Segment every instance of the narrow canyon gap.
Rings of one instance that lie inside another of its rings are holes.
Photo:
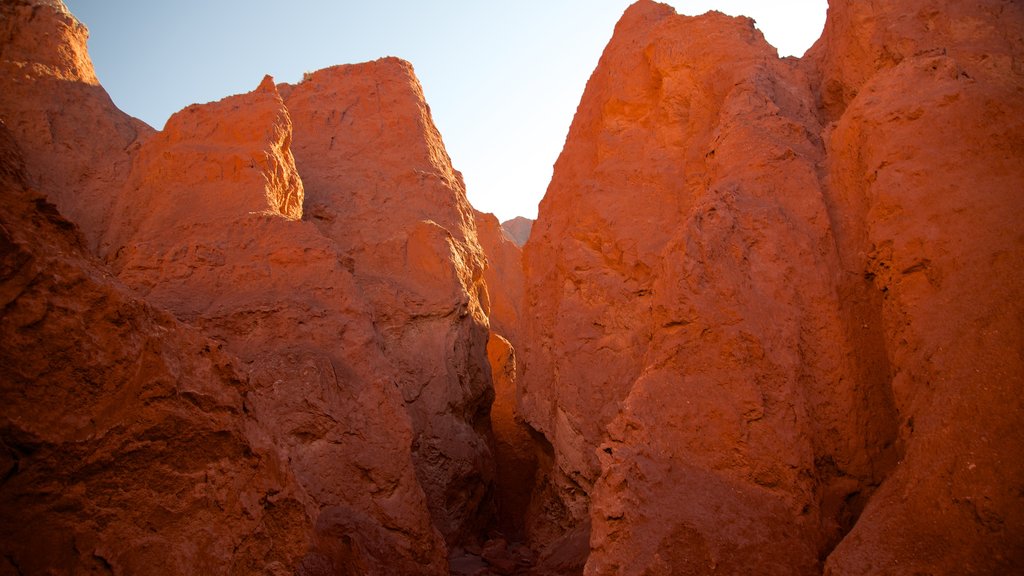
[[[294,85],[254,77],[251,92],[186,107],[159,132],[118,110],[95,76],[86,46],[88,32],[58,0],[0,1],[0,574],[250,574],[343,575],[1006,574],[1024,572],[1024,7],[1014,0],[831,2],[823,36],[802,59],[779,57],[750,20],[713,13],[691,18],[650,0],[627,8],[587,85],[536,221],[499,221],[470,207],[410,63],[394,58],[318,70]]]

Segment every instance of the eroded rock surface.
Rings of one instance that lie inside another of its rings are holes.
[[[485,527],[489,513],[489,486],[493,476],[493,459],[486,440],[487,414],[493,396],[487,350],[486,288],[483,281],[484,256],[478,244],[472,208],[467,201],[461,175],[453,169],[410,64],[392,57],[368,63],[333,67],[313,73],[300,84],[280,87],[294,124],[293,153],[305,186],[306,206],[304,218],[332,241],[364,297],[387,360],[395,367],[397,382],[413,425],[413,459],[435,523],[450,544],[472,539]]]
[[[545,543],[590,529],[586,574],[762,573],[766,574],[952,573],[998,574],[1021,567],[1020,492],[1022,440],[1006,428],[1019,419],[1021,382],[1019,272],[1008,264],[1021,256],[1021,182],[1021,127],[1010,111],[1023,109],[1020,5],[996,1],[956,8],[961,20],[947,20],[941,3],[833,3],[825,35],[805,61],[778,58],[749,20],[713,13],[695,18],[679,16],[666,6],[642,0],[627,10],[587,87],[525,253],[526,296],[522,333],[521,412],[553,445],[553,462],[534,535]]]
[[[3,79],[3,89],[0,93],[0,113],[23,153],[27,180],[80,227],[91,248],[96,249],[110,218],[110,211],[117,196],[110,191],[119,188],[128,176],[134,143],[147,138],[153,131],[148,125],[118,110],[97,80],[86,46],[88,31],[61,3],[38,0],[6,0],[0,4],[0,75]]]
[[[0,126],[0,338],[0,395],[4,404],[0,438],[3,478],[0,494],[1,571],[13,574],[73,573],[90,572],[189,574],[198,566],[215,573],[291,573],[311,544],[314,508],[289,469],[286,454],[275,445],[249,407],[254,385],[241,364],[216,341],[135,296],[92,256],[78,232],[45,198],[27,187],[20,156],[6,129]]]
[[[1024,414],[1021,303],[1024,233],[1022,229],[1024,169],[1024,8],[1019,3],[994,1],[965,4],[916,1],[865,6],[854,2],[836,2],[824,36],[810,53],[807,64],[815,69],[826,114],[840,118],[826,133],[828,199],[844,275],[862,278],[874,298],[872,307],[890,364],[890,386],[899,420],[902,459],[868,503],[852,531],[828,558],[825,570],[832,574],[923,573],[1002,574],[1024,569],[1024,463],[1024,438],[1016,431]]]
[[[627,10],[589,82],[533,231],[509,239],[496,218],[471,210],[409,63],[394,58],[321,70],[290,86],[265,78],[253,92],[183,109],[158,133],[116,109],[96,80],[85,46],[87,32],[57,0],[5,0],[0,6],[0,520],[0,573],[536,574],[1010,574],[1024,571],[1024,359],[1024,196],[1024,7],[1010,0],[877,2],[832,1],[824,35],[803,59],[780,59],[747,18],[678,16],[669,6],[641,0]]]
[[[540,448],[537,441],[523,421],[516,406],[519,375],[521,366],[517,360],[517,350],[522,346],[519,330],[523,290],[522,253],[518,246],[505,235],[495,215],[476,212],[476,225],[481,246],[488,257],[484,277],[488,289],[490,332],[487,349],[495,395],[490,414],[490,421],[495,444],[497,526],[506,537],[523,543],[526,537],[526,525],[536,478]]]
[[[3,77],[28,101],[35,92],[45,96],[27,104],[5,92],[0,114],[18,123],[13,139],[27,147],[26,177],[81,225],[90,242],[81,251],[108,282],[193,340],[162,339],[157,352],[166,368],[124,375],[114,369],[147,343],[132,332],[89,321],[90,337],[75,334],[86,327],[68,320],[42,332],[18,322],[5,342],[5,389],[10,396],[31,382],[40,395],[51,391],[69,405],[40,404],[37,419],[75,406],[76,374],[92,369],[121,404],[78,403],[76,416],[84,421],[132,419],[150,387],[173,399],[169,408],[142,415],[154,423],[117,430],[96,472],[112,491],[123,481],[117,460],[145,456],[144,493],[131,487],[107,504],[105,515],[133,522],[132,501],[148,498],[139,515],[172,501],[165,524],[176,529],[161,540],[115,529],[117,524],[51,518],[47,508],[25,508],[40,519],[4,533],[6,561],[35,573],[61,566],[106,566],[130,572],[184,574],[199,571],[316,574],[446,574],[449,545],[479,539],[491,521],[493,464],[486,418],[492,393],[484,309],[483,258],[459,174],[452,169],[409,64],[395,59],[326,71],[301,88],[281,87],[296,106],[292,111],[270,77],[252,92],[175,113],[163,131],[127,142],[102,130],[58,133],[35,116],[104,127],[128,117],[88,99],[53,100],[52,76],[98,88],[84,49],[85,29],[57,2],[5,3],[5,33],[18,41],[4,46],[4,61],[46,74]],[[230,501],[175,502],[185,480],[157,481],[180,462],[189,464],[182,474],[190,483],[215,464],[221,474],[210,482]],[[340,157],[350,161],[339,174],[302,160],[342,146],[309,121],[319,113],[348,119],[339,135],[351,145]],[[33,345],[43,354],[51,344],[74,349],[79,336],[82,350],[64,353],[63,372],[22,373]],[[14,411],[4,410],[12,464],[40,444]],[[78,464],[59,460],[68,440],[48,443],[51,493],[79,478]],[[23,301],[42,315],[51,306],[94,313],[56,289],[49,301],[43,288]],[[39,469],[0,490],[7,503],[28,498]],[[55,539],[47,550],[31,548],[31,534],[51,534],[75,521],[75,532]],[[91,491],[70,493],[64,506],[92,511]],[[195,400],[181,392],[201,385],[218,389],[217,401]],[[195,430],[172,441],[147,430],[173,425]],[[51,147],[87,151],[89,161],[66,162]],[[95,207],[64,188],[79,183],[97,198]],[[151,321],[120,312],[110,323],[131,325]],[[93,339],[117,351],[114,358],[95,357]],[[6,229],[27,238],[36,232],[14,219]],[[142,549],[153,566],[125,563]],[[118,545],[92,551],[92,543],[119,540]],[[354,110],[345,100],[376,102]],[[35,137],[45,131],[60,137],[54,142]],[[17,316],[13,305],[4,310],[4,322]],[[63,329],[66,343],[46,336]],[[51,53],[72,59],[50,65]],[[172,562],[155,560],[173,547]],[[97,167],[116,167],[115,173],[96,173]],[[304,94],[312,86],[328,94]],[[59,174],[52,182],[35,174]]]
[[[171,117],[166,128],[143,145],[119,205],[118,227],[111,227],[111,265],[120,277],[139,293],[220,340],[243,361],[255,385],[249,401],[256,418],[265,423],[273,443],[287,450],[292,470],[315,504],[316,545],[302,564],[312,571],[349,564],[373,571],[400,566],[412,573],[434,573],[443,567],[445,547],[433,527],[411,459],[412,429],[397,383],[400,375],[383,355],[368,308],[336,245],[312,224],[301,221],[302,184],[290,150],[292,121],[273,82],[267,77],[254,92],[188,108]]]

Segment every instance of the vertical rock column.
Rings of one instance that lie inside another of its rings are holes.
[[[284,463],[309,497],[307,504],[313,542],[297,568],[299,574],[399,572],[413,574],[438,574],[446,572],[446,546],[432,523],[411,457],[412,429],[398,385],[398,374],[384,354],[371,322],[372,314],[336,246],[311,223],[301,221],[304,190],[291,153],[292,121],[272,80],[268,76],[255,91],[208,104],[191,106],[172,116],[165,129],[141,146],[129,180],[117,203],[116,224],[109,233],[112,269],[140,294],[220,340],[239,357],[253,384],[245,405],[262,426],[262,434],[282,451]]]
[[[587,574],[742,572],[753,565],[763,574],[820,574],[820,559],[849,527],[857,498],[877,485],[893,458],[894,417],[890,399],[878,381],[863,382],[856,348],[839,304],[838,259],[820,179],[823,153],[815,98],[803,73],[777,55],[748,19],[712,13],[699,18],[680,17],[668,6],[642,0],[627,10],[587,87],[525,253],[527,350],[522,402],[525,415],[553,443],[555,504],[548,507],[562,527],[592,523]]]
[[[496,467],[495,491],[497,512],[497,525],[507,538],[521,541],[525,540],[527,519],[538,465],[538,453],[541,449],[528,427],[522,420],[516,405],[520,366],[517,355],[522,348],[519,326],[523,293],[522,254],[520,248],[504,233],[495,215],[476,212],[476,225],[480,242],[487,256],[487,266],[484,273],[489,295],[489,317],[491,330],[488,342],[488,356],[492,370],[495,398],[490,415],[490,420],[494,439]]]
[[[836,120],[826,132],[829,177],[827,195],[846,276],[859,279],[870,294],[891,369],[891,389],[899,417],[899,437],[906,454],[868,503],[856,526],[829,557],[825,569],[832,575],[891,573],[1005,574],[1024,570],[1024,438],[1019,430],[1024,404],[1024,312],[1022,306],[1024,247],[1024,195],[1024,8],[1017,2],[987,1],[965,3],[930,1],[863,3],[834,0],[825,34],[805,58],[819,88],[824,116]]]
[[[298,85],[280,87],[296,127],[292,149],[306,189],[306,219],[334,242],[369,304],[375,328],[389,362],[395,367],[404,402],[414,425],[413,458],[436,526],[450,543],[474,538],[488,519],[493,463],[487,441],[487,414],[493,395],[486,353],[488,330],[484,307],[483,258],[460,173],[454,172],[410,64],[392,57],[367,64],[339,66],[315,72]]]

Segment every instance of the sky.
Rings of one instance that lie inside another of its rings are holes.
[[[266,73],[279,82],[299,82],[303,73],[330,66],[396,56],[412,62],[455,168],[463,172],[470,201],[480,211],[495,213],[502,221],[517,216],[535,217],[585,85],[629,0],[520,0],[513,2],[471,0],[223,0],[64,0],[69,9],[90,29],[89,49],[98,77],[119,108],[160,130],[170,115],[192,103],[208,102],[255,89]],[[781,56],[800,56],[820,35],[825,20],[826,0],[676,0],[667,2],[681,14],[696,15],[712,10],[750,16]]]

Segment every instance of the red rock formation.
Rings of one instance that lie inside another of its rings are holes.
[[[519,344],[519,328],[523,295],[522,252],[514,240],[510,240],[494,215],[475,212],[475,223],[480,244],[487,258],[487,266],[484,272],[484,278],[488,291],[489,300],[488,313],[491,331],[496,332],[515,344]]]
[[[501,223],[501,228],[511,239],[515,244],[521,247],[526,243],[529,238],[534,221],[520,216]]]
[[[274,444],[286,450],[296,477],[315,505],[316,545],[304,562],[313,566],[350,564],[372,570],[399,569],[413,573],[435,573],[443,568],[445,548],[433,528],[411,461],[412,430],[396,385],[399,376],[379,349],[369,311],[351,274],[339,258],[337,246],[310,224],[296,220],[301,214],[302,186],[290,152],[291,121],[273,82],[268,78],[252,93],[186,109],[171,117],[165,130],[142,145],[126,189],[119,201],[118,225],[110,230],[113,269],[136,291],[221,340],[242,360],[256,387],[249,398],[254,415],[265,424]],[[387,529],[395,524],[403,527],[402,533]]]
[[[844,275],[861,282],[873,296],[874,329],[884,341],[894,402],[900,418],[901,461],[870,500],[853,529],[828,558],[825,571],[835,575],[889,573],[1006,574],[1024,571],[1024,442],[1020,433],[1024,376],[1022,309],[1024,242],[1020,215],[1024,213],[1024,67],[1024,7],[1014,2],[955,3],[917,1],[866,6],[851,2],[834,2],[825,34],[808,56],[808,64],[817,71],[826,112],[839,120],[826,133],[828,200]]]
[[[0,428],[0,517],[0,571],[6,574],[109,573],[187,574],[199,567],[212,573],[249,573],[285,570],[298,564],[312,539],[310,501],[290,473],[285,454],[274,445],[251,411],[252,380],[221,344],[132,295],[89,252],[74,225],[63,219],[43,197],[26,188],[18,156],[6,129],[0,125],[0,338],[0,397],[4,412]]]
[[[56,1],[5,0],[0,6],[0,514],[0,573],[17,573],[513,574],[1006,574],[1024,571],[1024,440],[1018,430],[1024,409],[1024,233],[1024,8],[1010,0],[877,2],[833,1],[825,34],[804,60],[780,59],[748,20],[714,13],[691,19],[648,0],[628,9],[590,81],[524,255],[504,236],[495,217],[472,212],[409,64],[396,59],[326,69],[291,87],[266,78],[254,92],[184,109],[158,134],[114,108],[93,75],[82,26]]]
[[[115,196],[109,191],[119,187],[127,178],[133,144],[151,134],[151,128],[117,109],[97,80],[86,49],[87,29],[73,17],[61,3],[41,0],[6,0],[0,4],[0,76],[4,79],[0,99],[0,114],[19,144],[26,163],[26,174],[30,182],[81,228],[91,248],[96,249],[107,222]]]
[[[551,523],[538,532],[542,541],[561,533],[577,538],[591,520],[587,574],[738,573],[795,574],[836,573],[1006,573],[1022,566],[1021,549],[1020,436],[1007,432],[1020,413],[1019,300],[1020,223],[1020,125],[1010,112],[1022,110],[1020,6],[988,1],[964,10],[962,24],[943,20],[939,3],[835,3],[826,34],[807,61],[780,60],[748,21],[713,13],[697,18],[677,17],[670,7],[643,0],[628,9],[587,88],[525,254],[526,295],[521,413],[553,443],[552,490],[541,491]],[[948,45],[945,56],[929,48]],[[983,290],[981,277],[997,284]]]
[[[476,238],[472,209],[466,199],[461,176],[452,167],[410,64],[390,58],[357,65],[339,66],[315,72],[300,84],[280,88],[295,125],[293,152],[306,189],[306,218],[334,243],[366,299],[387,359],[395,366],[398,383],[413,424],[413,458],[436,526],[451,544],[475,538],[489,520],[488,486],[493,475],[493,460],[486,440],[487,412],[493,396],[486,353],[487,321],[484,308],[483,255]]]
[[[100,151],[116,147],[132,167],[121,179],[98,175],[77,164],[56,164],[34,138],[15,135],[37,153],[36,169],[63,171],[62,182],[83,182],[97,191],[105,208],[83,219],[113,271],[150,305],[164,309],[215,341],[247,387],[238,393],[239,415],[202,403],[218,415],[217,426],[234,426],[253,436],[238,458],[213,454],[229,481],[250,455],[277,475],[263,481],[257,469],[255,482],[282,484],[268,492],[294,493],[299,504],[268,542],[260,515],[235,507],[218,509],[216,519],[193,505],[170,544],[184,553],[177,561],[128,571],[179,574],[247,561],[239,574],[267,569],[300,574],[447,574],[447,549],[442,534],[454,542],[474,538],[489,521],[491,457],[485,435],[491,388],[486,353],[486,320],[481,303],[483,259],[460,179],[451,168],[409,65],[393,60],[349,69],[365,72],[348,84],[325,71],[304,87],[285,90],[294,98],[304,153],[323,145],[306,123],[312,113],[347,116],[346,128],[381,126],[379,108],[338,108],[345,99],[302,97],[313,86],[358,100],[376,97],[376,86],[390,87],[386,137],[368,145],[371,134],[344,134],[364,155],[349,155],[344,179],[307,165],[317,219],[303,222],[304,187],[292,155],[292,117],[269,77],[252,93],[186,109],[173,116],[164,130],[134,147],[131,158],[102,130],[87,144],[77,132],[55,144]],[[85,32],[60,5],[27,7],[17,2],[10,8],[52,28],[66,26],[80,35],[56,35],[58,53],[76,50]],[[107,110],[90,106],[46,109],[52,102],[43,98],[40,105],[46,118],[66,115],[99,125],[111,120]],[[88,541],[124,537],[127,551],[148,545],[143,537],[84,523],[78,530]],[[180,442],[153,453],[147,463],[207,457],[192,443]],[[47,569],[47,559],[12,543],[28,529],[3,539],[11,558]],[[187,550],[208,541],[187,531],[216,534],[220,564]],[[120,444],[106,448],[112,461],[127,456],[145,432],[132,428]],[[84,562],[101,562],[65,539],[54,544],[52,558],[83,554]],[[74,466],[53,455],[49,462],[59,479],[76,475]],[[155,507],[178,490],[176,483],[151,486]],[[45,55],[47,32],[11,25],[15,37],[34,34]],[[134,491],[111,506],[108,515],[128,517]],[[168,363],[179,367],[192,348],[178,349],[168,340]],[[1,494],[11,503],[23,497],[28,486],[19,483]],[[39,382],[41,392],[69,383],[60,376]],[[16,348],[5,349],[12,359],[26,353],[34,333]],[[131,388],[123,391],[128,411],[139,401]],[[115,406],[105,408],[104,419],[126,418]],[[28,376],[3,380],[6,389],[15,390]],[[59,201],[67,192],[55,184],[45,191]],[[99,322],[97,338],[120,334]],[[23,92],[50,91],[45,78]],[[82,407],[82,418],[99,418],[89,405]],[[88,360],[72,357],[67,366],[88,365]],[[29,117],[24,134],[40,132]],[[345,229],[324,226],[325,218],[344,224]],[[116,469],[103,480],[117,487]],[[122,387],[116,374],[108,385]],[[57,410],[49,403],[37,413]],[[123,162],[116,154],[102,161]]]

